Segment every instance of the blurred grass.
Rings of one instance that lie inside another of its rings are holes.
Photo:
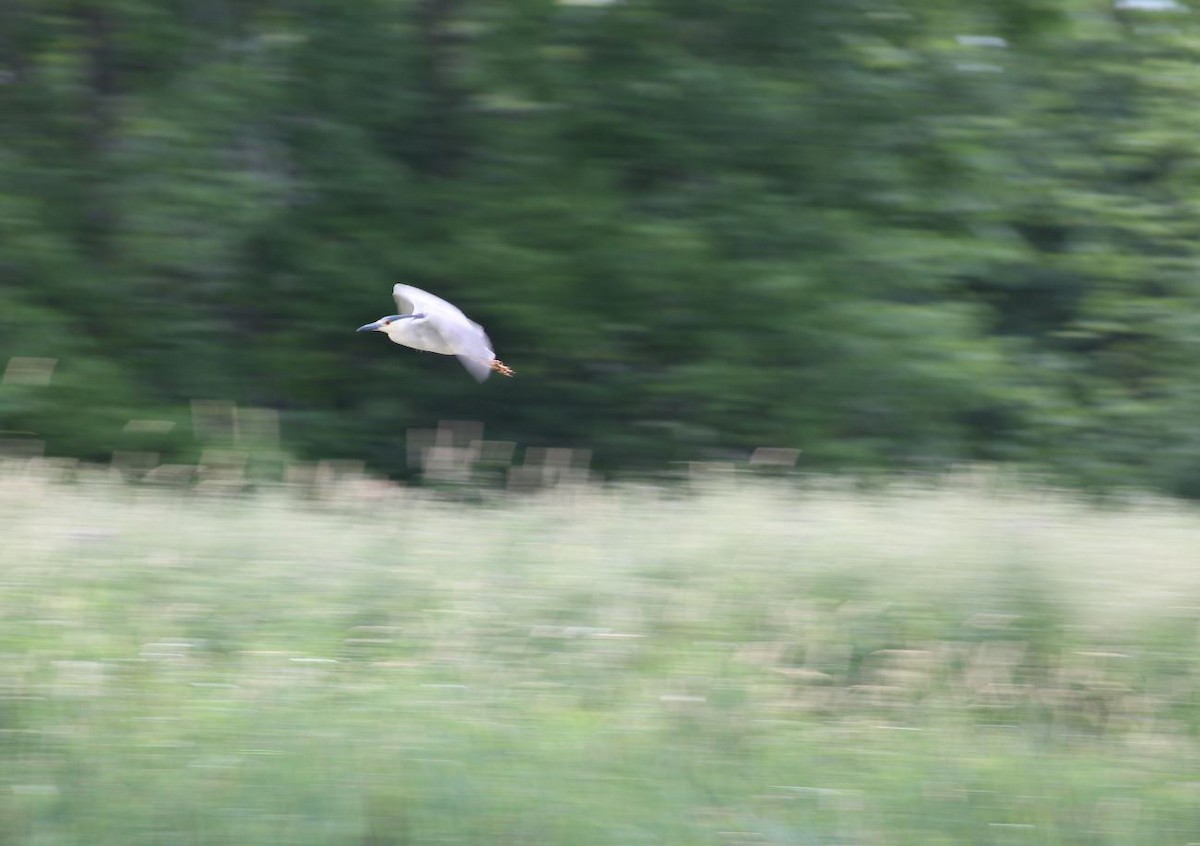
[[[575,487],[466,505],[426,493],[351,482],[305,497],[289,489],[227,499],[98,481],[67,485],[28,473],[0,475],[0,844],[910,844],[1180,844],[1200,840],[1199,755],[1200,515],[1181,504],[1149,500],[1101,510],[1056,493],[974,478],[864,492],[837,486],[737,479],[686,489]]]

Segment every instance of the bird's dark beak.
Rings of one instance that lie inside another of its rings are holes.
[[[377,321],[362,326],[357,329],[356,332],[363,332],[374,331],[379,328],[379,322]]]

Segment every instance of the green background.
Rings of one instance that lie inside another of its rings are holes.
[[[1200,393],[1193,387],[1200,346],[1196,251],[1200,50],[1195,13],[1167,2],[1148,10],[1086,0],[872,0],[627,0],[589,5],[541,0],[7,0],[0,12],[0,356],[55,360],[48,386],[10,375],[0,386],[0,426],[11,450],[42,440],[47,454],[105,461],[116,451],[155,452],[161,461],[194,461],[200,446],[187,422],[194,399],[279,410],[285,449],[298,457],[359,459],[383,474],[407,473],[404,430],[452,419],[483,421],[489,436],[527,446],[589,449],[600,472],[661,470],[675,461],[743,456],[760,445],[803,450],[801,466],[823,472],[873,468],[926,469],[979,461],[1011,461],[1089,487],[1135,485],[1200,496]],[[519,378],[476,385],[453,360],[406,351],[352,330],[391,311],[389,287],[401,279],[448,297],[484,326]],[[165,435],[125,430],[141,417],[177,421]]]

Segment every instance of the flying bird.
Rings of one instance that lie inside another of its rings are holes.
[[[395,343],[416,349],[447,355],[455,355],[473,377],[482,382],[494,371],[506,376],[512,376],[514,371],[495,357],[490,341],[482,327],[469,319],[454,305],[428,292],[409,285],[397,284],[392,289],[399,314],[390,315],[358,328],[357,332],[382,331]]]

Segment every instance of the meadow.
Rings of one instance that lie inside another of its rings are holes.
[[[122,483],[105,474],[68,483],[20,466],[0,474],[0,845],[135,844],[489,844],[714,844],[1175,844],[1200,843],[1200,566],[1200,513],[1186,504],[1144,498],[1104,504],[986,474],[860,489],[832,481],[741,477],[675,486],[574,484],[540,492],[462,497],[351,480],[230,496]]]

